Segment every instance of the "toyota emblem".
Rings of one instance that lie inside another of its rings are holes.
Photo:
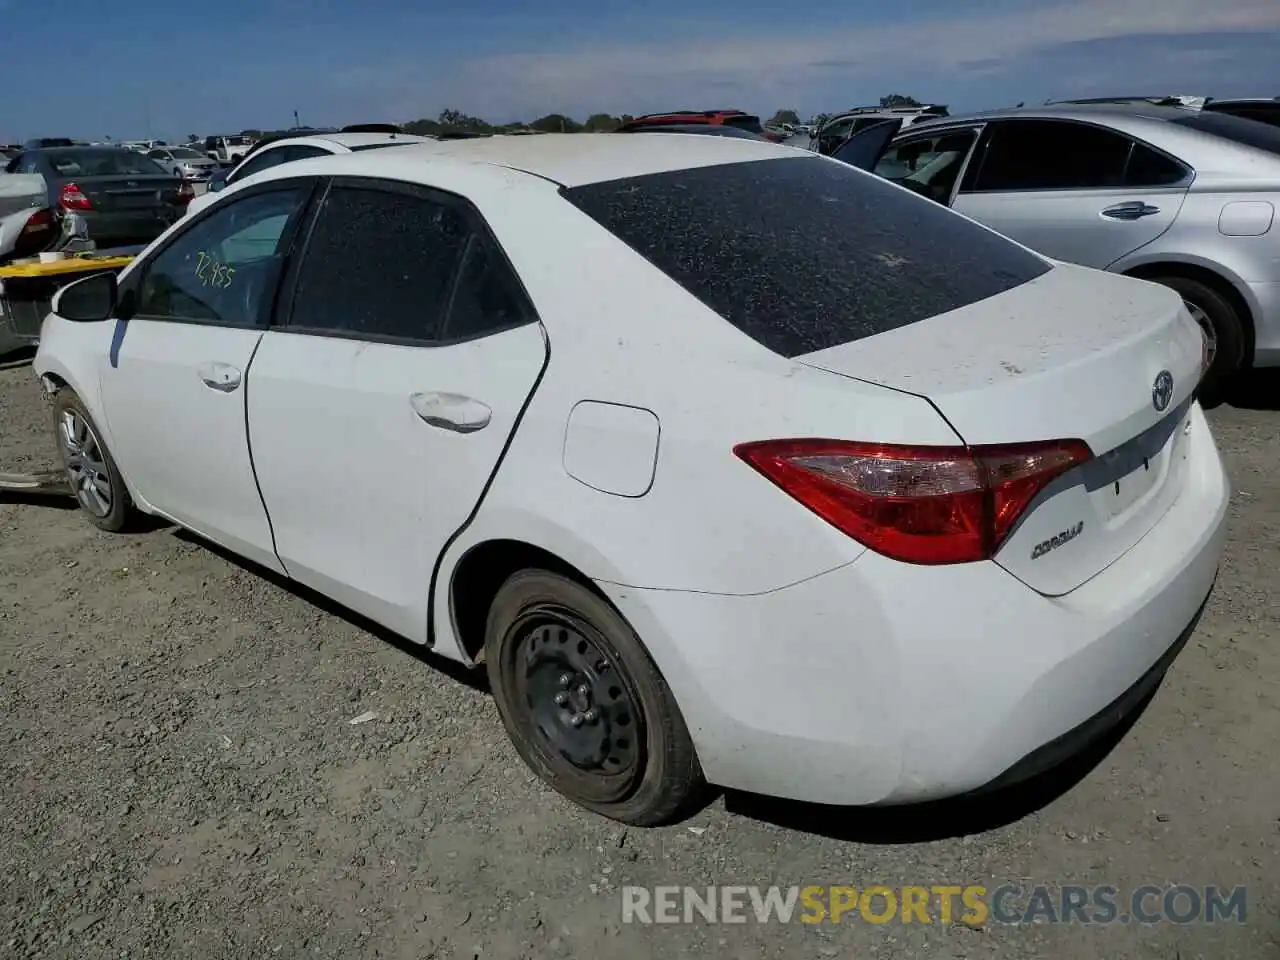
[[[1155,379],[1152,389],[1152,402],[1155,410],[1160,413],[1167,408],[1172,398],[1174,386],[1173,378],[1169,370],[1162,370]]]

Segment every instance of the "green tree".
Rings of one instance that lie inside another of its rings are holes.
[[[607,113],[597,113],[589,116],[584,125],[585,130],[589,132],[611,132],[619,126],[620,122],[619,118]]]
[[[562,114],[552,113],[531,122],[529,127],[540,132],[574,133],[582,131],[582,126],[572,119]]]
[[[439,133],[441,129],[440,123],[436,120],[424,118],[421,118],[416,120],[410,121],[403,125],[404,132],[411,135],[420,136],[430,136]]]
[[[912,97],[894,93],[880,98],[880,107],[888,109],[906,107],[919,107],[924,105]]]
[[[778,126],[784,124],[797,125],[801,123],[797,111],[793,109],[779,109],[769,121],[770,125]]]

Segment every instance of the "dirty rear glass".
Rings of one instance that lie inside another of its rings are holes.
[[[1015,244],[937,205],[842,164],[815,157],[795,157],[714,166],[564,188],[565,197],[744,333],[778,354],[793,357],[895,329],[999,294],[1048,272],[1049,264]]]

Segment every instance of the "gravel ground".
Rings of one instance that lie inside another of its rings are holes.
[[[720,798],[684,824],[660,830],[628,830],[574,808],[534,781],[508,745],[489,697],[469,678],[168,528],[121,537],[97,533],[70,508],[0,497],[0,957],[320,957],[329,958],[702,957],[977,958],[1280,958],[1280,764],[1280,678],[1275,580],[1280,561],[1280,442],[1275,411],[1222,407],[1211,415],[1236,488],[1227,561],[1202,624],[1147,710],[1115,748],[1008,797],[904,812],[825,811],[738,797]],[[624,884],[985,884],[1248,885],[1245,924],[958,926],[866,923],[639,926],[620,922]],[[0,370],[0,468],[50,461],[49,418],[28,367]],[[353,726],[349,720],[369,710],[377,719]]]

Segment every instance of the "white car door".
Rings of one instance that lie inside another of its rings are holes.
[[[426,640],[432,572],[441,551],[476,509],[546,361],[544,333],[512,269],[475,210],[454,197],[390,181],[335,181],[320,206],[307,243],[282,293],[279,325],[265,333],[249,376],[248,421],[258,480],[273,526],[278,554],[289,575],[413,640]]]
[[[250,190],[198,218],[131,271],[121,290],[122,313],[109,357],[103,357],[100,373],[101,392],[117,461],[137,495],[159,513],[236,552],[278,570],[269,523],[254,479],[245,420],[245,380],[273,305],[284,258],[315,181],[279,181]]]
[[[966,175],[952,208],[1050,257],[1102,269],[1163,234],[1175,221],[1191,180],[1191,171],[1174,159],[1113,130],[1074,121],[1032,118],[1000,120],[989,124],[988,133],[971,162],[974,175]]]

